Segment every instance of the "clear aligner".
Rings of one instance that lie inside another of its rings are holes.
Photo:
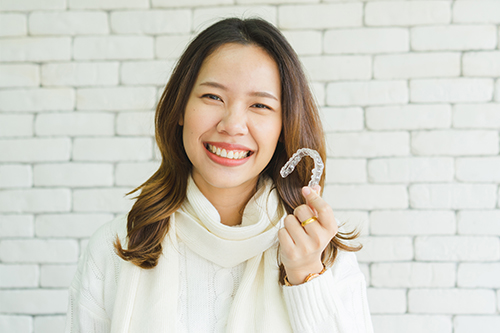
[[[322,175],[324,167],[324,164],[318,152],[312,149],[308,148],[302,148],[297,150],[283,167],[280,171],[281,176],[284,178],[291,174],[297,165],[304,156],[309,156],[313,159],[315,166],[312,171],[311,179],[308,185],[309,187],[313,187],[316,185],[318,185]]]

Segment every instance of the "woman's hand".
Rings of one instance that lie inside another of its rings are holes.
[[[296,208],[293,215],[288,215],[284,221],[284,228],[279,230],[278,235],[281,247],[281,259],[286,271],[288,280],[292,285],[301,284],[310,273],[319,273],[323,268],[321,257],[322,253],[332,238],[336,235],[338,228],[331,207],[319,196],[320,188],[319,185],[312,189],[309,187],[302,187],[302,193],[306,200],[306,204],[301,205]],[[314,216],[316,216],[317,220],[302,227],[300,223]]]

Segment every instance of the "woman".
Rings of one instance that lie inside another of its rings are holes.
[[[118,218],[100,228],[90,240],[70,289],[70,301],[66,332],[373,332],[366,300],[365,283],[352,251],[358,250],[342,242],[356,236],[339,234],[332,210],[319,195],[321,188],[303,187],[311,176],[312,162],[308,157],[284,180],[278,171],[298,148],[307,147],[317,150],[324,160],[326,156],[324,138],[316,107],[297,56],[278,30],[261,19],[226,19],[209,27],[193,40],[181,57],[158,104],[156,115],[156,140],[163,159],[159,171],[134,191],[141,191],[127,217]]]

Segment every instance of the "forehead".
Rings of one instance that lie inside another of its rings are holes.
[[[270,89],[279,94],[281,88],[279,70],[276,61],[262,48],[253,44],[245,45],[234,43],[228,43],[219,47],[205,59],[200,69],[197,80],[197,85],[206,80],[225,81],[220,83],[230,84],[232,87],[237,88],[247,84],[247,86],[258,85],[262,89]]]

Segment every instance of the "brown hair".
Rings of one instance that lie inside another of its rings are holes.
[[[287,213],[293,213],[294,208],[305,202],[300,189],[309,182],[313,161],[308,158],[300,162],[293,173],[283,180],[278,171],[298,148],[308,147],[318,151],[323,160],[327,160],[324,135],[315,101],[297,55],[278,29],[262,19],[244,19],[232,18],[219,21],[200,33],[188,46],[176,65],[157,106],[155,120],[155,137],[162,159],[159,169],[144,183],[128,194],[141,190],[136,201],[128,215],[128,240],[127,249],[123,249],[118,237],[114,245],[119,256],[142,268],[154,268],[162,251],[161,243],[168,231],[170,215],[178,209],[186,198],[187,182],[192,166],[184,150],[182,138],[182,128],[178,123],[183,114],[190,94],[204,59],[219,47],[228,43],[259,46],[269,54],[277,63],[281,80],[282,132],[272,159],[262,172],[272,178]],[[339,248],[348,251],[357,251],[361,247],[352,247],[342,241],[356,238],[358,234],[350,233],[345,234],[337,233],[325,250],[322,258],[326,265],[332,265]],[[281,264],[281,283],[284,277],[284,268]],[[324,173],[320,183],[323,188],[325,178]]]

